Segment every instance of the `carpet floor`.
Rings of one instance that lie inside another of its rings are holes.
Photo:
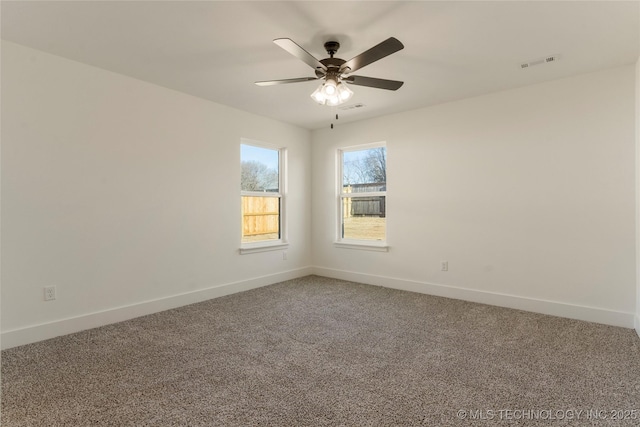
[[[8,426],[478,426],[501,425],[640,425],[640,339],[632,330],[319,277],[309,276],[119,323],[2,351],[2,425]]]

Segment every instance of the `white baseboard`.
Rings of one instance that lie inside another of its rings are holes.
[[[640,337],[640,314],[629,313],[563,303],[442,285],[319,267],[304,267],[302,268],[230,283],[222,284],[195,291],[74,317],[2,332],[0,341],[2,349],[6,349],[130,319],[215,298],[313,274],[328,277],[385,287],[486,304],[599,323],[630,328],[634,328]]]
[[[415,292],[444,297],[516,309],[567,318],[629,328],[634,328],[634,317],[636,317],[636,331],[640,330],[640,318],[633,313],[608,310],[599,308],[575,305],[552,301],[543,300],[457,287],[380,276],[326,268],[315,266],[312,271],[317,275],[390,288]]]
[[[3,332],[0,339],[2,350],[47,339],[122,321],[207,300],[272,284],[313,274],[313,270],[310,266],[297,269],[235,282],[217,285],[208,288],[120,307],[70,318],[64,319]]]

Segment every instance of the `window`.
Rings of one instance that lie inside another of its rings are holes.
[[[386,145],[382,143],[342,149],[338,151],[339,159],[339,195],[338,199],[339,209],[339,216],[338,245],[347,247],[380,248],[386,250],[386,188],[387,182],[386,171]]]
[[[241,253],[282,248],[285,243],[283,225],[284,198],[283,183],[285,150],[281,148],[274,148],[262,143],[242,139],[241,148],[241,212],[242,216],[241,247]]]

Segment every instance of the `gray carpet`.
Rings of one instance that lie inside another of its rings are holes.
[[[633,330],[589,323],[312,276],[4,351],[2,355],[2,425],[7,426],[350,426],[640,425],[640,396],[640,340]]]

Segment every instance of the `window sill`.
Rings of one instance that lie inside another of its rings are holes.
[[[355,241],[351,242],[339,241],[338,242],[334,242],[334,246],[339,248],[348,249],[365,250],[369,251],[384,252],[389,252],[389,246],[384,242],[367,242]]]
[[[278,242],[274,243],[267,243],[255,244],[243,246],[239,249],[239,253],[242,255],[262,252],[282,250],[288,248],[289,244],[285,242]]]

